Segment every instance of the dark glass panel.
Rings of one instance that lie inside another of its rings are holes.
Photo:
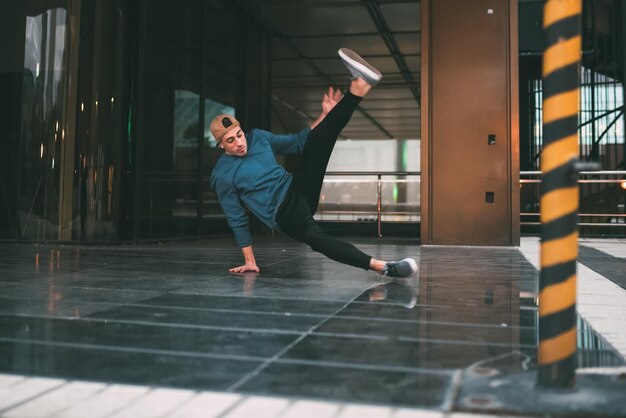
[[[128,0],[113,0],[105,2],[93,0],[83,0],[81,10],[81,22],[76,133],[72,235],[72,240],[108,240],[129,239],[128,219],[132,200],[128,184],[129,149],[130,95],[131,25],[133,17]]]
[[[142,141],[143,157],[143,171],[141,175],[141,221],[140,239],[196,235],[197,230],[198,160],[200,83],[202,71],[202,0],[169,1],[158,0],[146,2],[145,53],[142,76],[144,81]]]

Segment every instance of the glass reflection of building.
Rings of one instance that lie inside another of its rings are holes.
[[[269,129],[268,120],[246,95],[255,95],[263,86],[245,71],[259,71],[259,65],[249,69],[240,62],[253,59],[263,62],[263,54],[268,54],[267,35],[255,33],[257,29],[225,2],[193,0],[176,3],[161,1],[137,2],[127,1],[67,0],[49,1],[29,0],[3,5],[1,50],[2,130],[1,152],[2,208],[0,212],[0,238],[30,241],[123,241],[198,235],[225,232],[227,227],[207,180],[218,155],[208,129],[211,119],[219,113],[232,113],[247,124]],[[232,32],[231,27],[247,28]]]

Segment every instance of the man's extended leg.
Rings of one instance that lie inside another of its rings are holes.
[[[349,90],[346,94],[319,124],[311,131],[294,175],[296,181],[299,185],[312,215],[317,211],[321,189],[326,169],[336,141],[340,133],[344,129],[361,100],[382,78],[382,74],[374,67],[353,51],[342,47],[338,52],[344,64],[353,77]]]
[[[328,163],[338,137],[349,121],[354,111],[358,106],[363,97],[348,92],[319,124],[310,132],[304,149],[300,157],[297,168],[293,174],[301,189],[311,213],[315,213],[317,209],[322,185]],[[366,84],[361,80],[354,80],[353,83]]]

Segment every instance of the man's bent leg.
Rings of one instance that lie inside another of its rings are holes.
[[[307,230],[304,236],[304,241],[315,251],[323,254],[327,257],[338,262],[367,270],[370,268],[370,260],[373,258],[359,250],[350,243],[328,235],[325,232],[312,218],[306,226]]]
[[[277,221],[281,231],[290,237],[298,241],[307,243],[314,251],[319,252],[332,259],[339,262],[367,270],[370,268],[370,263],[372,257],[360,251],[356,247],[349,243],[327,235],[323,229],[316,223],[311,214],[303,197],[298,191],[298,187],[292,184],[286,197],[277,214]]]

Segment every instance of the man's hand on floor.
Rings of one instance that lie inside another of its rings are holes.
[[[229,272],[235,273],[252,272],[259,272],[260,270],[258,266],[254,263],[247,263],[243,265],[229,269]]]

